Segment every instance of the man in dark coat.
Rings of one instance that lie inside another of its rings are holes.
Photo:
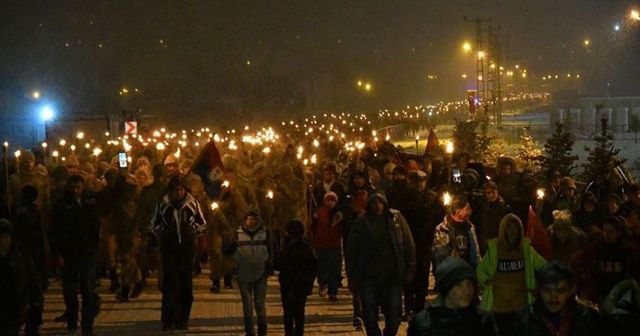
[[[31,336],[39,335],[39,328],[42,323],[43,297],[38,275],[30,258],[22,255],[19,250],[12,246],[12,239],[14,232],[12,224],[5,219],[0,219],[0,275],[0,322],[0,335],[13,336],[19,335],[21,325],[26,323],[24,335]]]
[[[347,276],[357,284],[362,305],[364,323],[367,334],[372,336],[383,335],[378,325],[378,313],[381,307],[385,317],[385,326],[384,335],[396,335],[401,321],[401,294],[403,284],[411,281],[415,272],[416,265],[415,246],[409,227],[404,218],[398,211],[388,207],[386,197],[380,193],[375,193],[369,197],[366,212],[358,217],[351,230],[349,237],[347,265]]]
[[[431,252],[435,228],[439,222],[439,220],[445,216],[445,210],[436,193],[427,188],[427,174],[420,170],[409,173],[409,188],[406,196],[406,209],[404,215],[411,230],[416,248],[416,273],[412,281],[404,286],[405,313],[403,316],[403,321],[408,321],[417,313],[424,309],[428,290],[429,278],[429,271],[431,264]]]
[[[67,331],[72,332],[77,330],[78,313],[79,305],[77,296],[79,287],[82,298],[82,332],[83,336],[93,335],[93,321],[98,312],[99,298],[95,291],[97,259],[99,240],[99,223],[96,198],[84,191],[84,179],[78,175],[73,175],[69,178],[63,201],[54,206],[52,229],[52,249],[61,266],[61,276],[63,293],[66,309]]]
[[[575,301],[575,290],[572,273],[567,264],[559,261],[553,261],[542,267],[536,274],[539,298],[536,302],[526,306],[517,312],[514,335],[531,336],[575,335],[577,336],[602,335],[598,328],[600,324],[597,312]]]

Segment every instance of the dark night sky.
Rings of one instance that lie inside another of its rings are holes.
[[[152,114],[186,112],[199,117],[201,112],[234,113],[252,111],[291,113],[307,109],[341,109],[389,108],[463,98],[465,90],[474,87],[475,62],[473,56],[465,55],[461,47],[464,41],[475,42],[475,24],[464,22],[463,18],[492,18],[491,26],[495,31],[499,26],[507,66],[518,64],[527,69],[531,79],[554,73],[582,73],[585,87],[597,94],[628,95],[640,95],[637,84],[629,86],[629,79],[640,77],[640,23],[625,19],[634,2],[621,0],[498,0],[487,1],[455,0],[422,1],[412,0],[328,0],[318,1],[296,0],[199,0],[91,0],[23,1],[0,0],[0,87],[18,92],[40,91],[66,111],[101,113],[122,107],[140,107]],[[356,87],[357,79],[371,82],[374,89],[366,93]],[[614,32],[614,23],[622,24],[622,31]],[[583,45],[585,38],[592,42],[588,48]],[[470,75],[466,81],[461,78],[462,72]],[[427,75],[436,75],[438,79],[428,80]],[[128,94],[118,94],[126,86]]]

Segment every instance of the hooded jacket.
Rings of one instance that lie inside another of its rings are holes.
[[[389,208],[386,197],[380,193],[375,193],[369,197],[367,204],[367,211],[358,217],[353,225],[349,236],[348,253],[351,257],[347,259],[347,274],[349,278],[354,280],[359,283],[366,279],[375,281],[377,279],[370,279],[371,270],[376,267],[378,261],[374,259],[376,254],[373,244],[371,216],[376,216],[370,211],[372,203],[376,200],[380,200],[384,205],[384,209],[381,215],[387,223],[392,241],[394,256],[396,261],[400,279],[410,279],[415,272],[416,266],[415,246],[411,232],[407,223],[403,216],[396,210]]]
[[[237,237],[237,242],[230,242],[226,239],[223,245],[222,251],[224,255],[233,255],[237,263],[237,277],[238,281],[245,283],[256,281],[262,277],[272,273],[274,256],[272,256],[276,249],[273,244],[271,232],[268,228],[264,226],[260,217],[258,216],[258,222],[255,229],[251,231],[244,225],[244,218],[251,214],[255,215],[257,214],[248,212],[244,215],[242,223],[235,233]]]
[[[531,245],[530,240],[524,237],[524,231],[521,222],[517,216],[513,214],[507,214],[500,223],[499,234],[498,238],[488,240],[488,247],[487,252],[482,260],[478,265],[476,271],[479,283],[483,290],[483,298],[481,305],[488,310],[492,310],[494,303],[493,287],[501,284],[495,284],[485,285],[488,280],[493,280],[498,268],[499,252],[499,241],[506,242],[506,234],[507,224],[511,221],[519,223],[520,245],[516,248],[522,248],[524,253],[525,286],[528,291],[527,298],[528,303],[533,303],[535,298],[532,292],[537,288],[535,278],[535,271],[540,269],[546,262],[535,250]]]

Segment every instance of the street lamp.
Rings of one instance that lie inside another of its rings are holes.
[[[416,154],[420,155],[419,154],[419,135],[416,135],[415,139],[416,147]]]

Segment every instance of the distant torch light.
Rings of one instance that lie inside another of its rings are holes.
[[[545,190],[543,189],[537,189],[536,194],[537,194],[537,198],[541,200],[544,199],[545,194]]]
[[[227,180],[225,180],[222,184],[223,187],[228,188],[230,184],[231,183]]]
[[[271,191],[269,190],[266,195],[266,198],[269,199],[273,199],[274,196],[273,191]]]
[[[211,209],[214,210],[218,209],[219,208],[219,204],[217,202],[213,202],[212,204],[211,202]]]

